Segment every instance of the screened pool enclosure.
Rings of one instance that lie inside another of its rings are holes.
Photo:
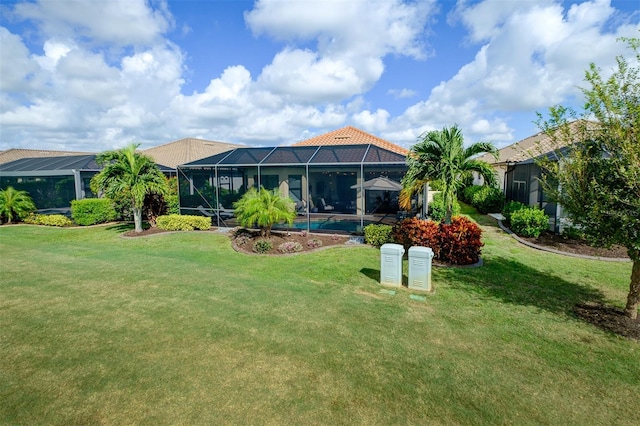
[[[233,214],[233,204],[250,188],[278,189],[282,195],[290,197],[296,204],[299,219],[295,225],[296,228],[311,229],[311,223],[322,221],[325,225],[323,229],[331,230],[334,222],[336,230],[343,230],[345,221],[359,224],[360,228],[377,215],[395,214],[398,209],[398,191],[366,190],[363,186],[366,181],[382,176],[399,183],[406,170],[405,156],[387,150],[372,144],[332,146],[287,146],[264,148],[240,148],[186,164],[178,167],[179,197],[181,214],[210,214],[218,226],[225,226]]]

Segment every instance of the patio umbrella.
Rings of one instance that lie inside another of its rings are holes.
[[[385,177],[379,177],[366,181],[361,185],[360,184],[352,185],[350,189],[358,189],[361,187],[366,190],[385,191],[399,191],[403,188],[401,184]]]

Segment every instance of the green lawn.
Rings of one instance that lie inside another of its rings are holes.
[[[518,245],[484,217],[477,217],[485,230],[484,267],[476,269],[435,269],[432,277],[436,292],[424,301],[411,300],[405,288],[392,295],[379,293],[379,251],[369,247],[345,247],[288,257],[246,256],[233,251],[226,236],[214,233],[176,233],[140,239],[122,239],[117,228],[60,229],[29,226],[0,226],[0,424],[582,424],[636,424],[640,386],[640,344],[608,334],[576,319],[570,311],[576,302],[603,301],[623,307],[632,264],[582,260],[535,251]]]

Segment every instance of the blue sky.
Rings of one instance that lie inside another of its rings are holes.
[[[592,0],[588,1],[526,0],[443,1],[427,0],[264,0],[256,1],[192,0],[188,1],[84,0],[3,1],[0,5],[0,149],[23,148],[98,151],[120,147],[134,141],[146,148],[189,137],[261,146],[287,145],[349,124],[409,148],[424,131],[459,124],[467,142],[490,141],[501,147],[536,133],[535,115],[558,103],[580,106],[584,72],[591,61],[599,65],[605,74],[613,68],[616,54],[632,58],[628,49],[615,38],[640,36],[640,2],[636,0]]]

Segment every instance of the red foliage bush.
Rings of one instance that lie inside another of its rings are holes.
[[[464,265],[477,263],[481,252],[481,248],[484,244],[481,241],[481,229],[477,224],[466,218],[461,216],[456,216],[452,218],[452,223],[448,225],[444,223],[440,224],[440,232],[439,234],[440,248],[439,252],[442,259],[454,264]]]
[[[419,246],[432,248],[435,258],[438,258],[439,246],[439,224],[433,221],[414,218],[409,218],[401,221],[394,229],[394,237],[396,242],[404,246],[406,252],[408,253],[408,249],[412,246]]]
[[[467,218],[460,216],[453,216],[451,224],[447,225],[442,223],[414,218],[402,220],[394,229],[394,235],[396,242],[403,245],[407,251],[412,246],[432,247],[435,259],[459,265],[472,264],[478,262],[482,247],[481,236],[482,231],[479,226]]]

